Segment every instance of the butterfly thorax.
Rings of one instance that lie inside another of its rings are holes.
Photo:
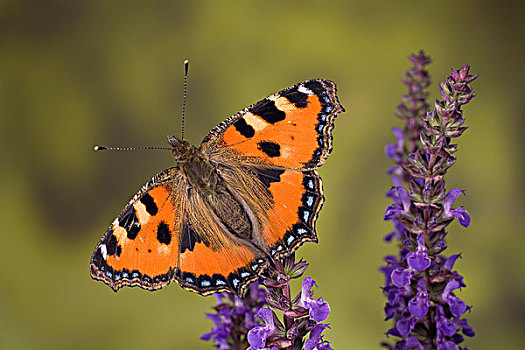
[[[251,223],[245,207],[239,202],[239,198],[235,194],[235,189],[228,188],[215,165],[211,163],[209,159],[205,154],[185,140],[181,140],[175,137],[168,137],[169,141],[173,148],[172,152],[189,186],[188,193],[190,196],[198,194],[200,197],[220,220],[227,230],[234,234],[246,237],[250,236],[251,227]]]
[[[177,137],[169,136],[168,139],[173,148],[172,153],[191,188],[200,191],[205,195],[207,195],[216,191],[218,176],[216,168],[212,165],[207,157],[195,147],[185,140],[181,140]]]

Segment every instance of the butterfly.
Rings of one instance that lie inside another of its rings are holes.
[[[198,148],[175,136],[167,136],[177,165],[164,170],[148,181],[130,201],[109,227],[95,249],[90,262],[91,277],[107,284],[115,291],[125,286],[137,286],[147,290],[159,290],[174,280],[185,289],[204,295],[225,291],[241,294],[247,285],[258,277],[272,261],[289,255],[305,242],[317,242],[315,223],[324,200],[321,179],[317,170],[325,161],[332,150],[332,132],[336,116],[344,111],[336,94],[336,84],[328,80],[315,79],[302,82],[264,99],[225,120],[210,131]]]

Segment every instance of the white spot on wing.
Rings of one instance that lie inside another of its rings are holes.
[[[303,212],[303,217],[305,222],[308,222],[309,215],[309,211],[305,210]]]
[[[267,127],[268,123],[263,120],[259,117],[256,116],[251,113],[246,113],[243,118],[244,118],[247,124],[253,127],[255,131],[259,131],[262,130]]]
[[[308,196],[307,199],[307,204],[310,208],[313,204],[314,197],[312,196]]]
[[[107,248],[105,244],[103,244],[100,246],[100,250],[102,255],[105,261],[106,259],[107,261]]]
[[[211,281],[203,280],[201,283],[202,286],[206,287],[210,286],[211,283],[209,282]]]
[[[301,235],[307,233],[307,230],[303,228],[298,228],[296,231],[297,233]]]
[[[301,85],[303,84],[299,85],[298,90],[299,92],[309,95],[313,95],[313,92],[307,88],[303,85]]]
[[[150,214],[146,211],[146,207],[142,202],[138,201],[137,201],[134,205],[136,215],[137,215],[138,220],[141,225],[145,225],[148,221],[150,217]]]

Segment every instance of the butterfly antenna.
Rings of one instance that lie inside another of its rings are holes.
[[[183,95],[182,114],[182,122],[181,139],[184,140],[184,126],[185,112],[187,93],[187,80],[189,64],[189,61],[186,59],[184,62],[184,90]]]
[[[153,146],[139,147],[109,147],[96,145],[94,148],[95,151],[126,151],[147,150],[172,150],[172,148],[166,147],[157,147]]]

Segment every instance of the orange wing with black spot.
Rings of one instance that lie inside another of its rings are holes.
[[[322,165],[332,150],[332,133],[335,117],[344,110],[338,100],[336,93],[336,84],[328,80],[310,80],[295,85],[276,94],[270,96],[227,119],[212,130],[203,141],[200,149],[222,164],[237,160],[243,163],[265,164],[292,169],[314,169]],[[236,157],[231,154],[238,155],[243,157]]]
[[[103,281],[116,291],[123,286],[137,286],[149,290],[156,290],[168,285],[173,278],[178,263],[180,226],[182,221],[182,203],[180,195],[173,195],[181,192],[183,182],[176,168],[169,168],[157,175],[151,180],[137,193],[111,225],[93,253],[90,266],[91,276],[95,279]]]

